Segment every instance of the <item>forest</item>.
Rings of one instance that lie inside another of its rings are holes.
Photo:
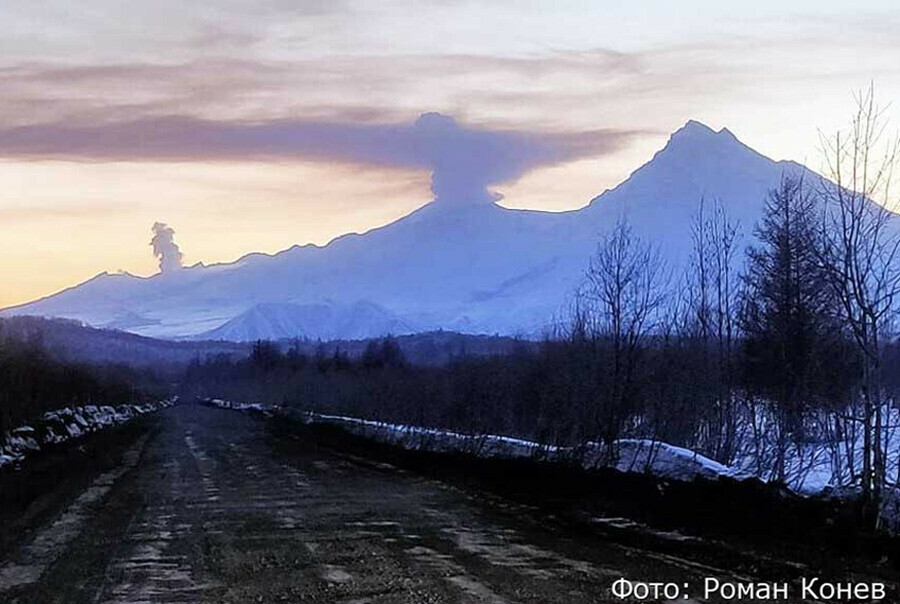
[[[94,405],[115,405],[128,402],[140,402],[162,399],[167,388],[166,382],[150,372],[123,364],[81,362],[63,359],[40,338],[32,337],[23,339],[0,323],[0,434],[25,424],[45,412],[71,406]]]

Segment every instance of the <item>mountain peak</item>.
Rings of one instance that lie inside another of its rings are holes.
[[[721,149],[723,145],[731,146],[735,144],[743,146],[733,133],[726,128],[721,128],[718,132],[708,126],[696,120],[690,120],[673,133],[663,151],[677,149],[690,151],[691,155],[701,152],[709,151],[717,148]]]
[[[738,140],[732,132],[725,128],[716,131],[699,121],[690,120],[671,134],[667,144],[653,156],[651,160],[633,172],[629,178],[614,189],[592,200],[591,205],[607,207],[609,203],[597,203],[609,194],[625,203],[623,195],[628,196],[627,205],[634,211],[638,198],[645,199],[646,207],[655,209],[664,199],[669,206],[675,196],[670,192],[661,192],[661,186],[667,191],[675,190],[686,195],[681,201],[687,207],[694,208],[697,199],[704,197],[728,199],[744,198],[744,194],[734,188],[733,182],[740,178],[746,178],[755,183],[768,182],[773,162]],[[748,216],[749,224],[754,224],[757,215]],[[767,189],[763,188],[757,196],[763,198]]]
[[[718,132],[701,122],[694,120],[690,120],[673,133],[670,138],[670,142],[674,141],[689,140],[696,141],[726,139],[736,140],[736,137],[726,128],[722,128]]]
[[[713,129],[699,121],[690,119],[680,128],[673,133],[671,137],[700,136],[709,136],[717,134]]]

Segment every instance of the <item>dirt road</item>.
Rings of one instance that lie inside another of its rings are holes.
[[[55,511],[13,537],[0,563],[0,601],[28,603],[257,602],[411,603],[510,603],[559,604],[615,601],[609,590],[616,579],[689,582],[693,592],[703,576],[735,579],[712,568],[667,555],[606,542],[542,521],[532,510],[388,466],[298,442],[286,445],[268,432],[265,422],[246,415],[194,405],[181,405],[153,415],[103,471],[98,470],[63,498]],[[701,601],[691,592],[691,600],[679,596],[678,602]]]

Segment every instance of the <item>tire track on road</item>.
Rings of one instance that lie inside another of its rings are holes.
[[[46,571],[65,551],[67,547],[82,531],[88,520],[98,512],[102,502],[119,480],[129,471],[137,466],[150,435],[145,434],[123,454],[119,467],[100,475],[73,501],[59,517],[46,527],[40,530],[31,542],[21,547],[0,568],[0,594],[36,583]]]

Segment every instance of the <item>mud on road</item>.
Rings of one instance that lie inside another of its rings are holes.
[[[64,603],[214,602],[219,603],[281,602],[498,604],[505,603],[561,604],[617,601],[609,591],[615,579],[687,583],[696,594],[704,576],[736,581],[754,579],[698,561],[602,539],[545,519],[527,507],[383,463],[344,454],[300,439],[285,443],[285,435],[273,435],[264,421],[243,414],[196,405],[181,405],[148,417],[114,442],[101,464],[77,463],[70,476],[47,486],[48,493],[30,497],[0,542],[0,601],[25,604]]]

